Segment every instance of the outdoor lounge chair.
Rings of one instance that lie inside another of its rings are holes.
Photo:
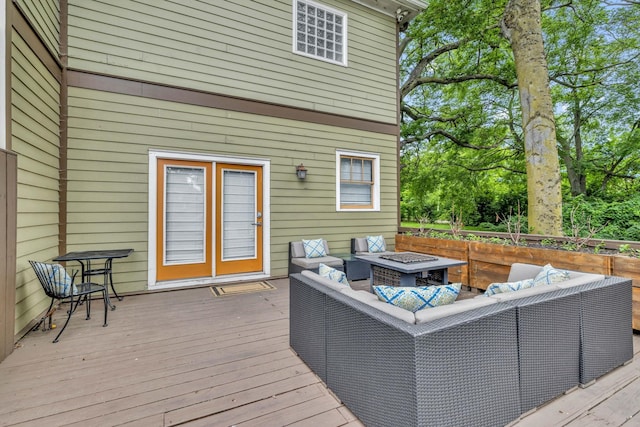
[[[299,273],[305,270],[310,270],[316,273],[318,273],[320,263],[324,264],[342,271],[344,271],[343,263],[343,259],[338,257],[330,256],[329,246],[326,240],[322,239],[322,245],[324,248],[324,255],[308,257],[305,251],[304,240],[290,242],[289,247],[289,263],[288,274]],[[320,240],[319,238],[314,241]]]
[[[386,243],[382,237],[382,240],[383,244],[381,248],[383,250],[376,252],[372,252],[369,250],[369,246],[367,237],[356,237],[351,239],[351,253],[358,255],[371,255],[390,254],[394,252],[388,251]],[[380,237],[382,236],[373,236],[376,237]]]
[[[68,324],[72,315],[75,311],[80,303],[84,301],[87,315],[85,319],[90,319],[91,301],[91,294],[101,292],[104,303],[104,322],[103,326],[107,327],[107,301],[106,294],[107,290],[105,286],[92,283],[74,283],[77,271],[70,277],[65,270],[60,264],[52,264],[33,261],[29,261],[46,295],[52,299],[49,307],[45,314],[33,329],[35,330],[49,318],[49,329],[53,320],[51,320],[53,304],[57,300],[63,302],[69,300],[68,315],[64,325],[60,330],[52,343],[58,342],[60,336]]]
[[[359,237],[351,238],[350,249],[352,255],[376,255],[389,254],[394,253],[386,250],[386,243],[381,235],[382,244],[381,248],[385,249],[381,252],[369,252],[369,246],[367,237]],[[370,278],[370,265],[364,262],[357,260],[351,262],[348,269],[348,276],[349,280],[362,280]]]

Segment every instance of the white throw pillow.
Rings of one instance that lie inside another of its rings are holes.
[[[341,271],[326,265],[320,262],[319,267],[319,275],[341,284],[345,285],[349,287],[350,285],[348,281],[345,273]]]
[[[570,273],[565,270],[560,270],[555,268],[550,264],[546,264],[543,268],[536,276],[533,280],[535,282],[534,286],[546,284],[553,284],[561,282],[570,279]]]

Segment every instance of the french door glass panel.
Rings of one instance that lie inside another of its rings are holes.
[[[206,240],[205,231],[206,201],[205,194],[207,190],[205,180],[205,168],[168,166],[165,170],[165,246],[164,261],[165,265],[200,263],[205,261],[205,244]]]
[[[223,170],[222,231],[222,260],[255,259],[256,255],[256,173],[248,171]]]

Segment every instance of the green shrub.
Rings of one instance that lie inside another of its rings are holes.
[[[482,230],[489,231],[497,231],[497,224],[495,224],[488,222],[483,222],[479,224],[478,223],[478,228]]]
[[[591,227],[599,230],[592,238],[601,239],[640,241],[640,193],[626,200],[610,202],[598,199],[592,199],[581,196],[563,202],[563,220],[565,235],[571,235],[571,225],[570,216],[572,209],[577,208],[576,221],[585,226],[588,220]],[[584,227],[584,234],[588,232],[587,227]]]

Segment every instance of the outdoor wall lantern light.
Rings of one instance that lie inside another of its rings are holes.
[[[296,166],[296,174],[299,179],[303,180],[306,178],[307,170],[302,163],[300,165]]]

